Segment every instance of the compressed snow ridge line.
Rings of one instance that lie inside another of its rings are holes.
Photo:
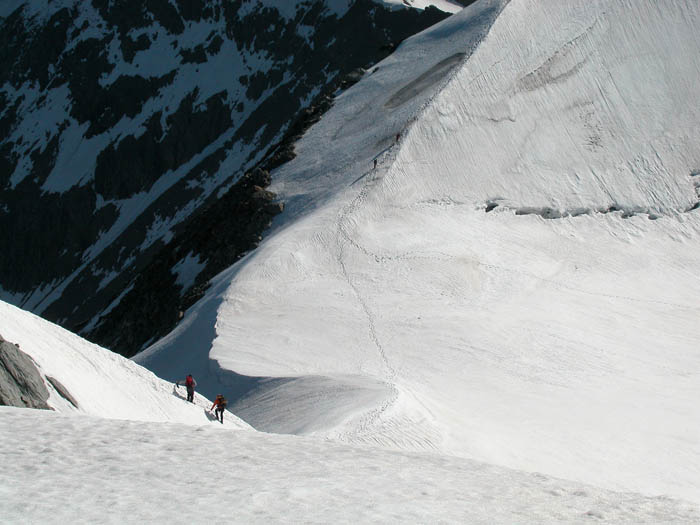
[[[406,8],[424,9],[430,6],[435,7],[445,12],[452,13],[456,13],[463,9],[463,6],[456,2],[449,0],[374,0],[380,3],[392,6],[397,9]]]

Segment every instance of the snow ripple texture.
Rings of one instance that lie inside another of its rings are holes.
[[[690,504],[668,498],[647,498],[635,493],[616,493],[536,474],[522,473],[462,459],[358,448],[292,436],[277,436],[238,431],[217,431],[216,427],[106,420],[0,407],[0,451],[4,462],[0,477],[0,511],[6,523],[278,523],[282,522],[325,523],[511,523],[522,522],[555,523],[589,523],[593,520],[614,523],[698,522],[700,515]]]

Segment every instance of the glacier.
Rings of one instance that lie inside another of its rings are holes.
[[[180,361],[199,368],[216,387],[241,375],[255,383],[240,393],[237,413],[258,429],[325,436],[350,443],[435,452],[579,481],[606,488],[700,500],[699,326],[698,315],[700,121],[696,102],[700,95],[700,6],[694,1],[482,0],[403,43],[395,53],[368,71],[296,145],[297,157],[272,173],[272,189],[287,205],[258,249],[219,275],[203,300],[188,310],[180,326],[135,359],[164,377],[173,376]]]

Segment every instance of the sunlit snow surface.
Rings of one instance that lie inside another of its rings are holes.
[[[462,5],[455,1],[447,0],[377,0],[383,3],[398,8],[403,8],[410,7],[424,9],[429,6],[433,6],[445,12],[454,13],[462,9]]]
[[[0,510],[5,523],[268,523],[272,522],[337,523],[435,523],[612,522],[645,523],[699,521],[700,513],[691,504],[666,498],[648,498],[632,493],[615,493],[538,474],[524,473],[450,457],[354,447],[292,436],[275,436],[242,431],[222,431],[214,426],[195,427],[175,424],[117,421],[0,407],[0,449],[4,465],[0,473]]]
[[[360,83],[338,97],[332,110],[296,145],[297,158],[273,173],[273,188],[287,206],[261,247],[219,277],[203,300],[187,312],[179,328],[136,359],[167,379],[182,361],[206,374],[215,389],[228,370],[249,376],[291,378],[259,384],[241,395],[238,414],[255,426],[269,431],[293,431],[405,450],[427,450],[583,482],[610,489],[680,497],[700,503],[700,277],[700,211],[694,209],[700,184],[700,5],[697,1],[483,0],[402,44],[396,53],[369,71]]]

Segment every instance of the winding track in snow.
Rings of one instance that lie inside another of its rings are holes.
[[[377,174],[373,177],[366,177],[373,172],[377,172],[378,167],[363,174],[364,181],[361,189],[353,200],[341,209],[336,222],[338,235],[336,239],[338,248],[337,261],[343,275],[344,279],[352,290],[359,304],[366,316],[369,336],[378,353],[380,361],[386,371],[383,379],[386,383],[390,390],[390,397],[377,408],[371,410],[363,416],[354,430],[352,435],[362,435],[367,434],[367,430],[379,423],[383,415],[398,400],[399,392],[395,384],[396,372],[388,360],[385,350],[377,334],[375,316],[348,270],[344,260],[346,246],[350,246],[359,250],[365,252],[352,237],[348,230],[349,217],[357,211],[365,200],[372,184],[377,178]]]

